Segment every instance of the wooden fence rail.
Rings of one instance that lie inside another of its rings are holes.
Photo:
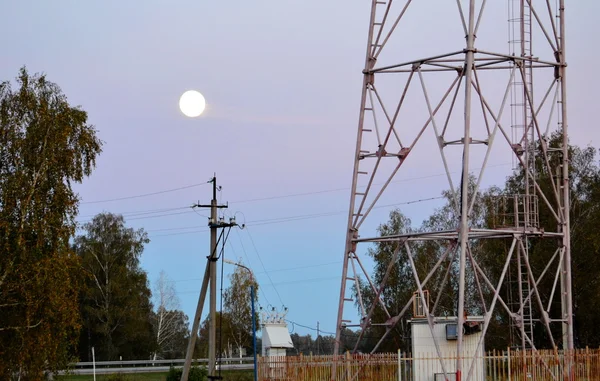
[[[446,379],[440,366],[440,359],[433,355],[412,357],[410,353],[399,353],[362,354],[331,356],[313,356],[263,357],[259,358],[258,371],[260,381],[330,381],[335,368],[336,381],[437,381]],[[600,349],[590,349],[586,348],[567,352],[546,350],[530,351],[517,351],[511,350],[487,352],[483,358],[477,359],[470,376],[469,371],[473,359],[464,359],[462,380],[487,381],[600,381]],[[443,359],[449,381],[455,380],[454,373],[456,358],[449,356]],[[570,373],[568,364],[572,364]]]
[[[337,380],[364,380],[397,381],[398,355],[394,353],[365,355],[361,354],[334,356],[304,356],[272,357],[261,357],[259,361],[259,380],[314,381],[331,380],[334,365],[336,370]]]

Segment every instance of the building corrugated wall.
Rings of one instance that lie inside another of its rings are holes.
[[[433,335],[426,319],[415,319],[411,320],[413,366],[414,381],[431,381],[444,380],[442,362],[448,375],[448,380],[453,380],[456,370],[457,353],[456,348],[457,340],[448,340],[446,336],[446,325],[457,323],[457,318],[434,318]],[[465,380],[473,363],[473,372],[470,380],[484,380],[485,371],[483,358],[485,349],[483,344],[479,349],[477,359],[475,357],[477,346],[482,335],[481,331],[472,334],[463,336],[463,378]],[[434,342],[434,335],[437,340],[443,359],[439,359]],[[467,317],[468,321],[483,322],[483,317]],[[436,379],[434,374],[442,374]]]

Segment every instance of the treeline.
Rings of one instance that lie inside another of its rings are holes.
[[[573,320],[575,347],[600,347],[600,307],[597,302],[600,292],[600,170],[596,148],[569,146],[569,168],[572,275]],[[547,238],[531,238],[522,242],[527,251],[527,260],[538,285],[539,295],[532,291],[531,313],[534,320],[531,335],[537,348],[551,348],[553,343],[562,347],[562,327],[560,322],[550,322],[550,335],[542,320],[544,314],[538,306],[538,297],[550,317],[560,317],[560,284],[552,291],[557,274],[560,241]],[[417,287],[406,249],[397,251],[397,242],[378,242],[366,251],[375,263],[370,277],[378,284],[387,276],[386,286],[381,293],[380,299],[393,318],[412,300]],[[496,186],[477,192],[473,210],[472,228],[489,229],[514,225],[514,209],[515,195],[525,195],[526,181],[523,170],[515,170],[501,186]],[[389,236],[412,233],[456,230],[457,216],[452,193],[445,191],[445,204],[437,209],[419,225],[415,225],[400,209],[391,210],[388,220],[378,227],[378,236]],[[426,288],[430,293],[430,308],[434,316],[457,316],[458,256],[448,254],[437,271],[433,271]],[[494,286],[499,281],[513,238],[474,239],[469,247],[470,254]],[[562,160],[562,136],[556,133],[546,141],[536,141],[536,158],[534,171],[540,189],[547,195],[551,195],[553,186],[559,179],[556,174]],[[521,339],[519,330],[512,326],[510,314],[497,302],[486,336],[485,349],[505,349],[511,346],[520,347]],[[476,278],[472,260],[468,257],[466,265],[466,292],[465,309],[469,315],[484,315],[494,294],[480,275]],[[432,241],[412,242],[410,244],[412,258],[421,280],[428,274],[447,252],[449,245]],[[341,334],[340,349],[370,353],[386,332],[387,327],[380,325],[368,325],[363,332],[344,329]],[[410,305],[377,348],[377,352],[411,351],[411,329],[412,307]],[[313,337],[293,334],[294,349],[287,350],[289,354],[333,354],[333,335]],[[516,312],[519,297],[518,262],[515,253],[507,268],[507,273],[499,294],[505,303]],[[536,223],[541,232],[557,232],[557,220],[539,197]],[[373,289],[364,278],[360,278],[360,290],[367,312],[375,299]],[[377,302],[371,321],[379,323],[390,319]],[[549,171],[545,163],[542,144],[548,153],[548,161],[554,171]],[[475,194],[476,180],[471,177],[469,194]],[[353,297],[359,310],[357,289],[353,288]],[[528,278],[526,267],[520,264],[524,279]],[[396,264],[388,269],[389,263],[393,258]],[[555,200],[548,197],[555,207]]]
[[[72,185],[81,182],[92,173],[103,143],[97,136],[94,126],[88,124],[86,112],[70,105],[58,86],[50,82],[42,75],[30,75],[24,67],[17,78],[18,88],[13,90],[10,82],[0,83],[0,379],[11,380],[16,374],[20,379],[33,380],[42,379],[44,370],[55,371],[65,367],[71,359],[80,337],[81,327],[79,298],[83,281],[80,257],[74,253],[71,241],[75,235],[79,198]]]
[[[127,227],[122,216],[109,213],[100,213],[82,227],[83,233],[75,237],[73,251],[77,256],[82,274],[82,282],[79,292],[79,308],[82,325],[79,338],[77,356],[82,361],[91,361],[93,346],[97,360],[169,359],[185,357],[190,333],[188,316],[179,309],[179,302],[173,282],[162,271],[151,292],[146,272],[139,265],[144,246],[150,241],[143,229],[134,229]],[[248,273],[238,267],[230,276],[231,285],[224,290],[223,311],[218,313],[216,322],[220,353],[228,358],[248,350],[250,354],[252,329],[251,322],[250,285],[258,286]],[[208,357],[208,317],[203,323],[196,342],[195,355],[199,357]]]
[[[332,334],[323,335],[319,334],[314,338],[309,334],[302,336],[297,333],[293,333],[290,335],[294,348],[287,349],[287,355],[330,355],[334,354],[335,336]],[[343,329],[341,333],[340,344],[340,351],[343,352],[354,350],[354,344],[358,341],[360,331],[355,331],[348,329]],[[360,353],[366,353],[370,352],[371,348],[364,345],[360,345],[355,349]]]
[[[73,251],[78,257],[82,280],[78,299],[82,325],[79,338],[77,356],[82,361],[92,361],[92,346],[97,360],[126,360],[150,358],[180,358],[184,356],[188,337],[188,317],[181,311],[177,310],[176,295],[172,285],[163,272],[158,280],[154,304],[146,272],[139,265],[144,246],[150,241],[143,229],[135,230],[126,226],[122,216],[108,213],[103,213],[96,216],[89,222],[83,225],[83,233],[75,237]]]
[[[103,145],[94,126],[88,123],[86,111],[70,105],[58,86],[41,75],[30,75],[24,67],[19,73],[16,90],[9,82],[0,83],[0,379],[11,379],[15,374],[25,381],[42,379],[44,371],[58,371],[74,360],[90,360],[92,347],[98,360],[183,357],[189,336],[187,316],[174,305],[164,302],[173,298],[164,275],[153,294],[146,272],[139,265],[144,246],[150,242],[145,232],[127,227],[122,216],[102,212],[80,227],[76,221],[80,199],[72,187],[92,174]],[[571,239],[575,345],[600,347],[600,310],[596,301],[600,292],[600,172],[594,148],[570,147]],[[249,286],[253,281],[247,272],[238,267],[231,279],[231,288],[224,296],[224,307],[216,322],[222,335],[219,339],[219,352],[227,356],[250,354],[251,343]],[[473,227],[494,227],[505,212],[499,212],[493,200],[525,192],[526,183],[523,171],[515,171],[502,186],[478,192],[474,208]],[[391,211],[389,220],[379,227],[379,234],[388,235],[419,231],[453,230],[457,219],[450,192],[446,192],[447,203],[416,228],[400,210]],[[381,298],[388,311],[397,313],[417,289],[405,253],[401,252],[396,265],[387,276],[393,291],[381,293]],[[493,282],[500,276],[508,243],[505,239],[473,241],[472,253]],[[433,295],[440,294],[436,315],[456,316],[456,258],[447,258],[443,267],[450,269],[450,281],[442,294],[437,286],[444,276],[435,273],[429,289]],[[365,353],[371,351],[386,328],[382,326],[370,326],[361,334],[345,329],[342,338],[342,350],[357,348]],[[510,343],[508,314],[500,309],[488,332],[486,348],[506,348]],[[409,314],[396,324],[378,351],[410,350]],[[415,265],[422,274],[441,258],[444,249],[432,242],[413,245]],[[371,279],[382,280],[395,249],[391,242],[375,244],[368,252],[376,264]],[[320,336],[315,339],[294,334],[295,353],[331,353],[332,338]],[[526,243],[531,266],[538,276],[548,261],[548,240],[532,239]],[[483,314],[474,285],[478,282],[471,271],[467,276],[468,295],[467,309],[470,314]],[[541,189],[548,193],[556,179],[540,159],[534,168]],[[536,324],[533,333],[536,342],[546,345],[560,341],[560,325],[548,336],[542,324]],[[551,148],[548,160],[557,168],[562,138],[555,135],[549,142],[536,142],[539,151],[544,143]],[[556,221],[548,210],[540,207],[539,228],[556,232]],[[204,357],[207,351],[207,325],[204,321],[195,354]],[[540,298],[547,302],[553,277],[546,277],[540,284]],[[361,292],[368,302],[374,291],[363,283]],[[501,289],[503,299],[508,300],[516,285]],[[386,321],[381,309],[376,309],[372,321]],[[484,290],[483,298],[490,298],[490,289]],[[556,316],[556,306],[551,304],[551,315]]]
[[[571,240],[571,254],[574,342],[576,347],[600,347],[600,335],[596,329],[600,324],[600,308],[597,302],[600,291],[600,184],[600,171],[596,148],[569,146],[569,169]],[[519,266],[521,271],[521,281],[533,283],[525,264],[529,263],[540,293],[531,291],[531,313],[534,320],[530,337],[521,338],[520,330],[511,327],[512,318],[499,301],[487,332],[485,345],[487,349],[504,349],[531,338],[538,348],[551,348],[553,343],[562,347],[562,324],[557,320],[549,322],[550,331],[543,322],[546,315],[555,319],[560,318],[560,280],[555,287],[562,246],[561,240],[545,237],[519,238],[521,248],[520,263],[515,250],[498,294],[512,312],[517,312],[519,300]],[[539,195],[541,189],[555,210],[560,210],[552,191],[560,179],[558,175],[562,161],[562,135],[556,134],[545,140],[536,142],[534,167],[531,172],[536,174],[538,200],[523,201],[527,186],[533,195],[531,180],[528,185],[523,169],[515,170],[501,187],[495,186],[476,192],[476,179],[470,178],[470,197],[475,197],[470,228],[493,229],[515,226],[515,205],[522,204],[516,208],[524,219],[523,202],[535,203],[538,212],[529,216],[541,232],[556,232],[558,228],[556,218]],[[421,280],[429,273],[431,277],[425,288],[430,292],[430,308],[435,316],[457,316],[458,304],[458,248],[451,242],[411,241],[410,254]],[[484,315],[489,309],[494,293],[480,273],[474,267],[475,262],[495,287],[499,282],[513,239],[514,238],[474,239],[469,243],[465,274],[465,310],[470,315]],[[417,287],[405,246],[398,249],[395,242],[379,242],[367,250],[375,265],[371,278],[378,283],[387,276],[387,286],[379,297],[392,316],[396,316],[411,299]],[[398,209],[391,211],[389,220],[378,227],[379,236],[438,231],[456,231],[459,218],[452,193],[447,190],[444,194],[446,202],[418,227]],[[412,306],[393,327],[377,351],[411,351],[411,328],[407,321],[412,318]],[[384,334],[387,327],[373,325],[366,328],[357,348],[370,351]],[[362,278],[360,289],[367,312],[375,299],[373,288]],[[390,319],[377,302],[371,322],[383,322]],[[393,258],[396,264],[386,275],[388,265]],[[439,260],[442,264],[436,271],[432,270]],[[359,295],[354,288],[355,301]],[[539,308],[541,302],[544,312]]]
[[[97,361],[185,357],[189,335],[189,319],[179,308],[174,288],[164,273],[156,280],[153,293],[147,274],[140,266],[140,258],[149,239],[144,230],[128,227],[122,216],[103,212],[82,225],[76,222],[80,198],[72,187],[92,174],[103,146],[94,126],[88,123],[86,111],[70,105],[60,88],[40,74],[31,75],[22,67],[16,80],[16,89],[10,81],[0,83],[0,379],[43,380],[45,372],[65,369],[71,362],[91,360],[92,347]],[[228,291],[225,295],[223,317],[217,323],[230,354],[249,346],[249,276],[238,269],[232,276],[232,287],[243,289],[239,292]],[[207,338],[201,333],[197,342],[196,357],[205,350]]]

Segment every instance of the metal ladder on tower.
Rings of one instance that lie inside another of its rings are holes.
[[[522,238],[523,248],[519,243],[509,267],[509,278],[508,297],[507,304],[514,316],[510,321],[510,346],[514,349],[532,349],[530,341],[533,341],[534,319],[532,306],[533,300],[531,283],[527,266],[527,262],[529,254],[529,243],[526,236]],[[515,202],[515,227],[520,228],[526,227],[526,220],[524,211],[527,200],[526,196],[519,196],[521,202]],[[533,215],[531,220],[538,220]]]
[[[525,198],[523,201],[526,229],[537,227],[537,204],[534,202],[536,198],[536,191],[534,183],[536,175],[535,158],[536,154],[535,131],[533,114],[534,110],[531,106],[533,102],[533,97],[532,42],[532,12],[528,1],[522,0],[522,57],[530,60],[523,60],[523,79],[524,83],[523,87],[524,113],[523,117],[527,131],[524,135],[527,165],[528,172],[534,177],[525,183],[527,188]],[[532,342],[534,325],[532,305],[533,300],[531,281],[525,260],[521,260],[521,269],[522,298],[523,302],[522,308],[523,330]],[[523,254],[529,261],[529,240],[526,235],[522,242],[524,247]],[[531,348],[529,341],[525,340],[525,348]]]
[[[524,229],[537,228],[539,224],[537,214],[537,200],[534,182],[529,174],[535,175],[535,136],[533,122],[533,111],[531,105],[533,97],[532,59],[532,12],[527,0],[508,0],[509,46],[510,54],[517,58],[513,64],[518,67],[511,84],[511,122],[512,144],[520,146],[523,153],[523,169],[526,174],[524,194],[522,199],[515,203],[515,227]],[[511,319],[511,346],[517,348],[528,349],[532,346],[523,335],[527,335],[533,341],[533,320],[531,285],[525,259],[529,256],[529,243],[526,235],[523,239],[524,249],[520,247],[514,257],[510,277],[509,302],[512,313],[519,313],[517,320]],[[517,157],[513,155],[513,168],[517,169],[521,164]]]
[[[531,291],[529,276],[525,259],[528,255],[528,243],[526,239],[523,243],[525,250],[521,249],[519,253],[518,264],[520,267],[519,271],[520,281],[520,297],[522,309],[521,316],[521,324],[524,326],[522,331],[529,339],[528,341],[525,337],[521,337],[522,349],[531,349],[531,344],[529,340],[533,341],[533,318],[532,303],[533,295],[531,295]]]
[[[363,93],[363,99],[360,112],[359,138],[353,183],[351,211],[347,234],[349,240],[357,238],[358,232],[352,228],[363,215],[359,208],[367,196],[366,192],[359,190],[359,178],[370,175],[368,171],[361,168],[361,163],[367,158],[374,155],[381,155],[385,153],[380,143],[375,153],[363,146],[365,135],[373,132],[372,128],[365,128],[365,120],[372,118],[377,134],[377,141],[380,142],[379,136],[377,129],[377,121],[372,97],[369,97],[372,86],[373,75],[365,74]],[[342,278],[343,300],[339,303],[343,304],[354,301],[352,295],[346,295],[346,290],[349,281],[356,286],[355,290],[361,310],[361,320],[359,324],[354,323],[350,320],[342,318],[338,322],[343,328],[356,327],[366,328],[366,313],[358,282],[357,264],[362,270],[362,265],[355,252],[356,248],[355,243],[346,254]],[[381,46],[375,38],[383,27],[384,19],[377,20],[377,16],[381,14],[377,8],[388,6],[388,1],[376,1],[375,18],[371,21],[368,51],[366,59],[365,69],[374,64],[374,55]],[[344,306],[339,305],[340,313],[344,310]],[[348,274],[351,266],[352,275]]]
[[[533,119],[531,106],[528,99],[532,97],[532,60],[527,60],[532,58],[532,13],[527,0],[508,0],[509,10],[509,53],[517,58],[513,64],[514,65],[522,65],[524,76],[518,72],[514,75],[511,86],[511,100],[510,104],[511,116],[511,121],[512,143],[521,145],[523,150],[527,151],[530,142]],[[519,166],[516,158],[513,158],[513,169]],[[518,58],[525,58],[520,61]]]

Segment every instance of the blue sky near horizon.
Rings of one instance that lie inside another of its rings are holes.
[[[322,331],[334,333],[355,140],[370,2],[364,0],[219,2],[193,1],[160,2],[82,1],[68,0],[52,2],[25,0],[0,2],[0,13],[5,14],[1,38],[0,80],[12,80],[24,64],[32,72],[43,72],[64,91],[71,103],[83,106],[105,144],[94,174],[76,189],[82,198],[79,221],[84,222],[103,210],[123,214],[129,226],[146,229],[151,239],[140,261],[153,283],[162,269],[175,283],[183,311],[193,317],[208,249],[207,210],[189,209],[194,202],[208,203],[212,193],[207,182],[215,172],[221,189],[219,200],[230,203],[226,213],[249,227],[231,232],[224,256],[241,260],[252,268],[259,280],[261,306],[289,307],[288,319],[313,328],[318,322]],[[600,10],[598,1],[567,2],[568,81],[571,140],[574,144],[600,146],[600,130],[593,127],[600,77],[594,74],[600,54],[594,47],[600,28],[594,17]],[[426,150],[392,187],[388,203],[401,203],[438,197],[445,177],[439,167],[429,166]],[[190,88],[204,93],[208,108],[200,118],[185,118],[178,109],[179,96]],[[431,11],[428,27],[410,37],[414,46],[429,45],[444,53],[449,48],[434,40],[437,29],[431,27],[450,15]],[[439,199],[400,205],[416,226],[443,202]],[[510,171],[510,157],[492,157],[486,185],[500,184]],[[380,209],[375,216],[385,222],[389,209]],[[506,40],[507,30],[490,33],[499,39]],[[313,330],[296,325],[295,332],[315,334]],[[177,188],[184,189],[141,197],[131,197]],[[234,270],[226,264],[225,275]]]

